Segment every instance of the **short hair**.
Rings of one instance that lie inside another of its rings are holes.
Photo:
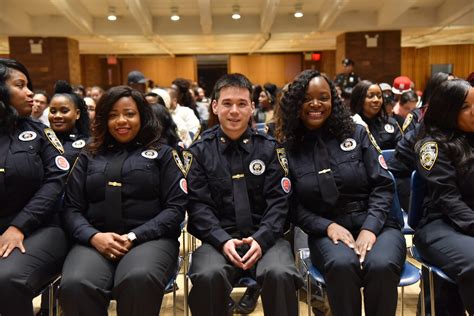
[[[382,93],[382,90],[378,84],[367,80],[362,80],[353,88],[350,100],[350,104],[351,110],[353,114],[362,114],[365,101],[367,94],[368,89],[373,85],[378,85]],[[388,115],[385,108],[385,102],[382,97],[382,105],[380,110],[377,115],[377,117],[381,117],[384,122],[388,122]]]
[[[88,147],[88,152],[94,155],[101,151],[105,150],[107,146],[113,142],[113,138],[108,131],[108,116],[116,102],[123,97],[131,97],[136,104],[140,116],[141,126],[139,131],[134,141],[146,147],[156,144],[159,140],[161,133],[161,128],[154,114],[152,109],[141,92],[128,86],[116,86],[107,90],[97,103],[96,110],[96,115],[93,122],[92,135],[92,143]]]
[[[14,129],[18,117],[18,113],[14,107],[10,105],[10,96],[9,89],[6,84],[6,81],[10,78],[12,70],[16,70],[24,74],[27,80],[27,86],[29,90],[33,91],[33,87],[32,83],[31,78],[27,69],[24,65],[17,61],[12,59],[0,58],[0,131],[10,131]]]
[[[412,90],[410,90],[403,93],[402,94],[400,98],[400,104],[403,105],[404,105],[409,102],[416,102],[418,101],[418,97],[416,93]]]
[[[50,100],[50,98],[46,91],[41,89],[37,89],[35,90],[34,91],[34,95],[42,95],[46,98],[46,102],[49,104]]]
[[[231,74],[226,74],[218,79],[214,86],[213,93],[213,99],[218,101],[220,97],[220,93],[223,88],[232,87],[236,87],[246,89],[249,91],[249,100],[251,100],[252,94],[252,84],[248,78],[242,74],[238,73],[233,73]]]

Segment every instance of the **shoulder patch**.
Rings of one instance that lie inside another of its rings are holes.
[[[54,131],[50,128],[43,129],[46,136],[52,145],[62,154],[64,153],[64,149],[61,142],[60,141],[57,137]]]
[[[368,128],[366,130],[368,134],[368,137],[370,141],[379,153],[383,152],[381,150],[381,149],[377,143],[371,132],[370,132]]]
[[[277,153],[277,157],[281,166],[284,171],[285,175],[285,177],[287,177],[289,173],[288,159],[287,158],[286,152],[284,148],[277,148],[276,151]]]
[[[420,150],[419,157],[421,166],[428,171],[431,170],[436,161],[438,154],[438,146],[436,142],[430,141],[423,144]]]
[[[403,132],[405,132],[406,128],[410,125],[413,120],[413,116],[414,117],[412,113],[409,113],[406,117],[403,124],[402,129]]]
[[[172,150],[172,152],[173,158],[176,164],[183,174],[185,177],[187,173],[183,164],[180,157],[179,156],[176,150]]]
[[[183,162],[184,164],[185,176],[187,175],[190,169],[193,159],[193,158],[192,154],[188,151],[183,151]]]

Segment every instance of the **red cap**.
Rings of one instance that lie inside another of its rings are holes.
[[[400,76],[395,78],[392,87],[392,92],[395,94],[403,94],[403,93],[408,91],[411,90],[413,84],[409,77],[404,76]]]

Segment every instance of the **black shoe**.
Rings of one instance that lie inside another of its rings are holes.
[[[247,287],[246,291],[234,308],[234,312],[242,314],[249,314],[253,312],[255,310],[258,299],[261,291],[261,287]]]

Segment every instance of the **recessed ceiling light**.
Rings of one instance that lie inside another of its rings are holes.
[[[233,6],[232,15],[232,19],[237,20],[241,18],[240,12],[240,8],[239,5],[235,5]]]
[[[180,19],[180,17],[178,13],[178,8],[176,7],[171,7],[171,15],[170,19],[173,21],[179,21]]]
[[[299,3],[298,2],[295,6],[295,10],[294,15],[295,18],[300,18],[304,16],[304,15],[302,11],[302,5]]]
[[[116,7],[110,6],[109,6],[108,10],[108,14],[107,19],[110,21],[116,21],[117,19],[115,8]]]

